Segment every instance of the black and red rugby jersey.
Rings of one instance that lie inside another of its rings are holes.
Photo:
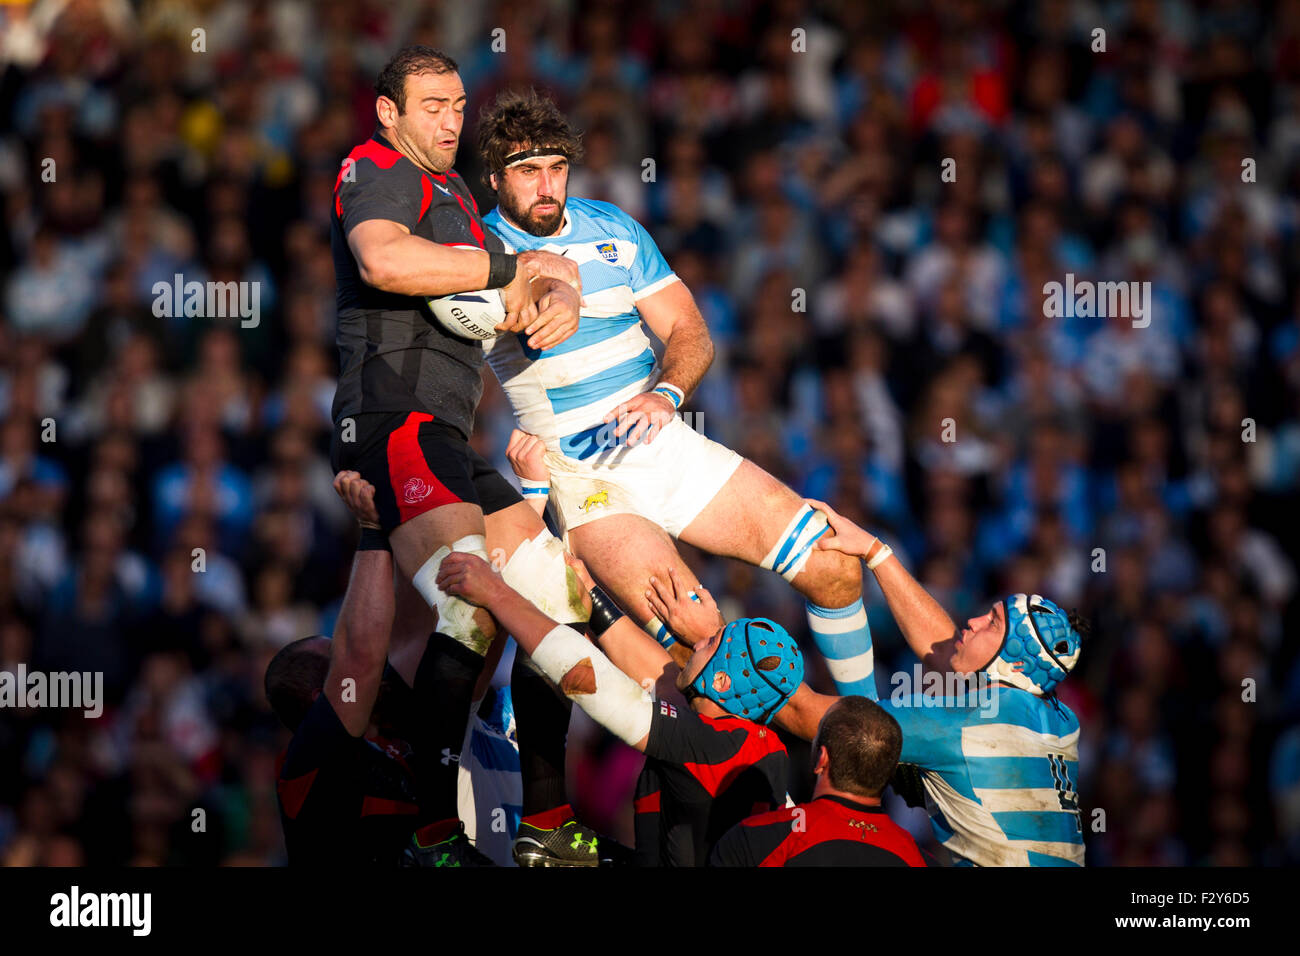
[[[325,694],[318,696],[278,762],[277,793],[290,865],[395,865],[421,819],[416,779],[409,747],[399,741],[350,736]]]
[[[642,864],[672,866],[705,866],[714,841],[743,818],[784,804],[789,762],[785,747],[773,729],[736,716],[707,717],[665,700],[657,700],[645,751],[647,759],[637,790],[637,858]],[[641,842],[657,838],[658,854]],[[642,817],[642,813],[657,813],[657,821]]]
[[[923,867],[927,864],[911,835],[891,820],[880,805],[874,806],[833,795],[824,795],[809,802],[752,817],[735,826],[714,844],[709,863],[713,866],[752,867],[845,866],[902,866]]]
[[[475,200],[455,169],[440,175],[421,168],[394,149],[381,131],[351,151],[336,180],[331,217],[331,243],[336,275],[338,319],[336,340],[340,355],[340,373],[333,409],[333,420],[368,412],[427,412],[459,429],[468,440],[482,387],[480,373],[484,360],[483,343],[449,334],[432,317],[422,297],[387,293],[365,284],[347,241],[348,232],[360,222],[375,219],[391,220],[408,228],[412,234],[445,245],[464,245],[496,252],[506,251],[503,242],[483,225]]]

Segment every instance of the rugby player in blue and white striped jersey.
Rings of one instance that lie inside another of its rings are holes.
[[[520,472],[526,497],[550,498],[571,551],[584,560],[620,605],[668,647],[672,636],[653,615],[643,594],[650,572],[674,567],[683,580],[694,578],[676,551],[673,539],[778,572],[806,597],[809,625],[842,693],[856,693],[871,661],[861,655],[870,646],[858,561],[813,546],[827,530],[827,520],[784,484],[741,456],[688,427],[676,410],[704,376],[714,355],[710,336],[689,289],[674,275],[645,228],[613,204],[567,196],[568,168],[580,155],[580,141],[554,103],[535,93],[503,93],[479,119],[479,145],[490,185],[500,203],[483,221],[511,247],[563,254],[578,263],[584,294],[577,333],[558,346],[534,350],[521,335],[503,334],[487,345],[487,359],[505,389],[522,430],[544,445],[544,466],[535,473]],[[665,343],[661,367],[641,323]]]
[[[925,802],[937,840],[947,848],[957,865],[1028,866],[1083,866],[1084,848],[1078,802],[1078,718],[1053,692],[1078,662],[1085,623],[1040,595],[1012,594],[960,628],[893,555],[892,549],[823,503],[809,502],[828,515],[833,534],[823,537],[817,546],[867,560],[909,645],[932,674],[971,675],[971,681],[939,680],[939,694],[922,693],[920,687],[879,700],[873,673],[867,673],[863,695],[875,699],[897,720],[904,734],[896,787],[913,803]],[[711,637],[720,625],[716,605],[704,591],[702,602],[689,601],[670,573],[667,580],[651,578],[650,604],[686,644]],[[780,726],[811,740],[823,715],[838,698],[816,693],[803,684],[774,720]],[[918,776],[920,793],[908,794],[910,781]]]

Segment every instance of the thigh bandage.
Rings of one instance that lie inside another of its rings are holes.
[[[764,568],[774,570],[791,583],[809,560],[815,542],[829,530],[828,518],[805,503],[791,520],[773,548],[759,565]]]
[[[455,596],[447,594],[437,587],[436,580],[442,560],[453,551],[470,553],[487,560],[485,539],[482,534],[466,535],[449,546],[440,547],[413,576],[413,585],[438,615],[437,631],[453,639],[481,656],[485,654],[493,639],[474,622],[475,606]]]
[[[559,623],[585,622],[590,615],[583,602],[584,589],[575,572],[565,561],[563,543],[544,528],[535,538],[526,540],[519,545],[501,572],[506,583],[527,599],[546,615]]]

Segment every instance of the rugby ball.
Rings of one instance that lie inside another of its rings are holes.
[[[484,340],[494,338],[499,334],[495,327],[504,320],[506,313],[500,289],[490,289],[473,292],[464,292],[427,300],[430,311],[439,324],[450,333],[467,339]]]

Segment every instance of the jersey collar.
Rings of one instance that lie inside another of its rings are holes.
[[[859,802],[855,800],[837,795],[829,794],[824,794],[814,799],[819,800],[828,800],[842,805],[857,812],[870,813],[885,813],[883,804],[873,805]]]

